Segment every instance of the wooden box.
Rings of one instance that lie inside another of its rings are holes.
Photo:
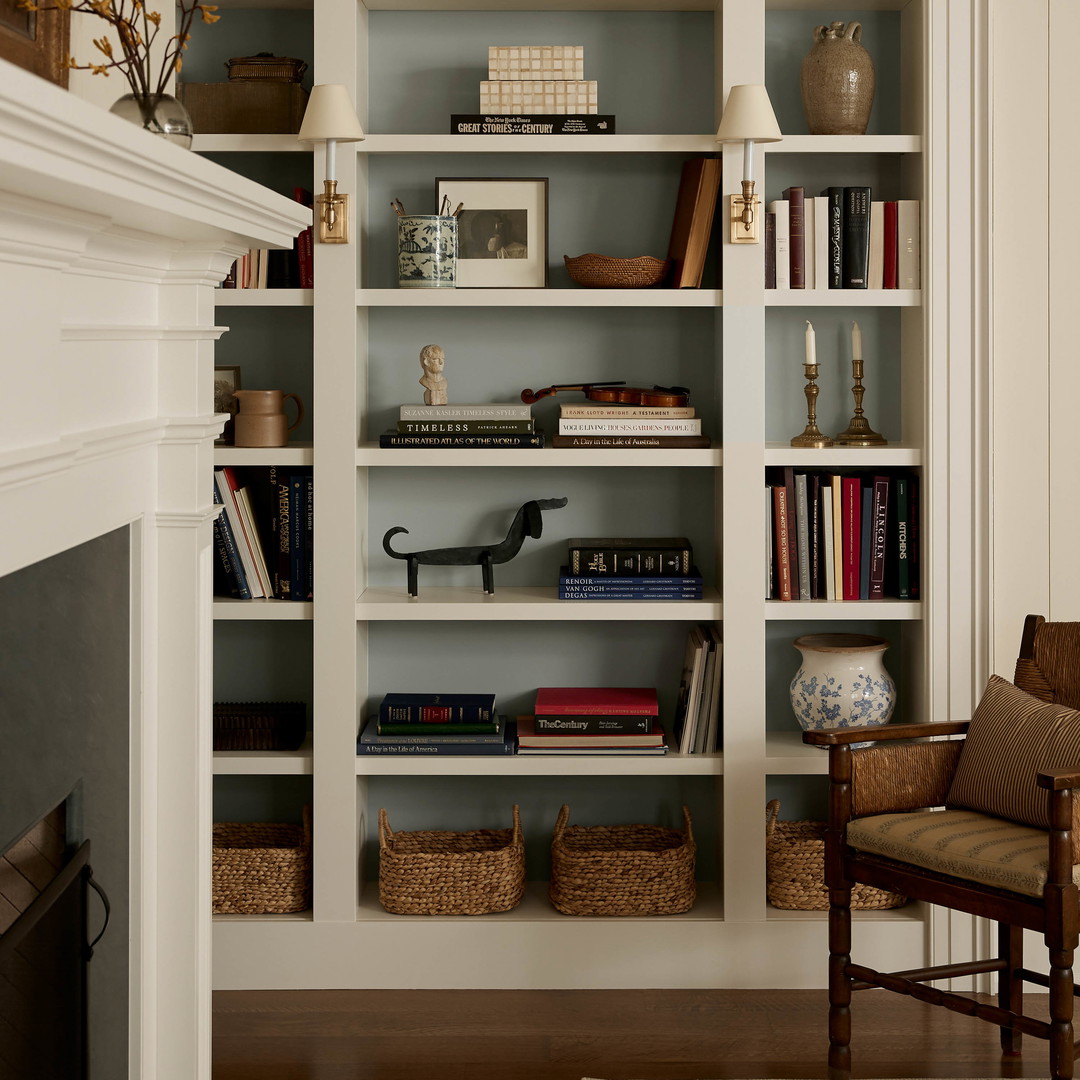
[[[191,116],[194,134],[296,134],[299,130],[308,98],[307,92],[296,82],[265,80],[238,80],[216,83],[179,83],[179,98]]]

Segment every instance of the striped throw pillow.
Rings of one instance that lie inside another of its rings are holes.
[[[1042,702],[996,675],[992,676],[973,716],[945,805],[961,807],[1036,827],[1048,829],[1048,793],[1037,786],[1036,775],[1039,770],[1080,766],[1080,712],[1070,708]],[[1080,834],[1080,813],[1074,811],[1074,839]]]

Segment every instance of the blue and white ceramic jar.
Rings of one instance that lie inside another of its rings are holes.
[[[456,288],[457,240],[457,219],[449,215],[411,215],[398,217],[398,287]]]
[[[790,692],[793,710],[804,730],[872,727],[886,724],[892,715],[896,700],[896,685],[884,666],[884,653],[889,647],[889,641],[875,636],[843,633],[803,635],[793,642],[802,655],[802,662],[791,683]]]

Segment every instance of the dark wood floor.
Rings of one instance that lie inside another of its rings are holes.
[[[827,1006],[823,991],[263,991],[216,993],[214,1000],[214,1080],[577,1080],[585,1076],[611,1080],[746,1080],[750,1078],[819,1078],[825,1076]],[[1023,1057],[1002,1061],[996,1027],[882,991],[858,992],[853,1007],[853,1071],[857,1078],[1046,1077],[1046,1043],[1026,1037]],[[1042,997],[1035,996],[1027,1003],[1034,1015],[1044,1016]]]

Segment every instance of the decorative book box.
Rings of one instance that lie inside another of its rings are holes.
[[[309,95],[298,83],[267,79],[250,79],[215,83],[179,83],[177,95],[191,117],[193,131],[197,134],[293,134],[298,133]]]

